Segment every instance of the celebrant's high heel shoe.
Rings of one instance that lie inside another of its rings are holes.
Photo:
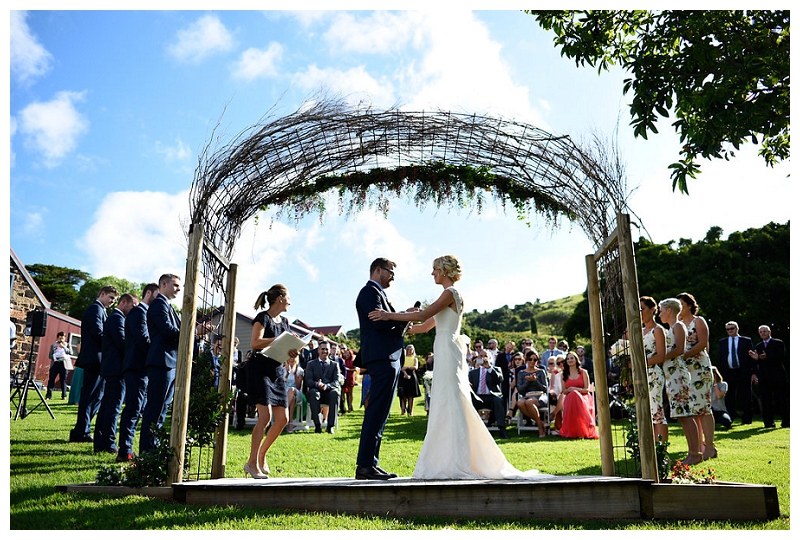
[[[265,479],[269,478],[268,475],[264,475],[258,472],[253,471],[250,467],[248,463],[244,463],[244,467],[245,479],[249,473],[252,478],[257,479]]]

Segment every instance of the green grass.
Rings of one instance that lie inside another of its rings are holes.
[[[10,529],[62,530],[85,529],[145,530],[286,529],[387,530],[491,529],[495,530],[546,529],[565,530],[586,529],[651,530],[692,529],[788,530],[790,503],[789,430],[736,425],[730,432],[718,432],[717,441],[720,457],[708,463],[721,481],[776,485],[782,517],[766,522],[675,521],[487,519],[397,518],[230,507],[206,507],[188,506],[138,496],[118,497],[96,494],[56,493],[54,487],[58,485],[92,482],[100,467],[114,463],[114,455],[94,454],[90,444],[68,444],[68,432],[74,424],[76,407],[57,400],[49,402],[56,417],[55,421],[41,408],[26,418],[10,422]],[[339,419],[339,429],[335,435],[304,432],[281,435],[268,454],[273,477],[353,477],[362,415],[359,409]],[[600,475],[599,442],[565,440],[552,436],[542,440],[528,432],[518,436],[513,428],[509,439],[498,442],[510,462],[519,469],[535,468],[555,475]],[[381,466],[402,476],[410,476],[425,433],[426,415],[419,399],[413,417],[400,417],[397,402],[385,432]],[[242,467],[249,452],[250,431],[230,431],[227,453],[227,477],[243,477]],[[686,445],[678,426],[670,425],[670,451],[676,458],[685,455]]]

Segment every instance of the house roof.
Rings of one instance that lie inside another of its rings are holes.
[[[50,309],[51,303],[47,300],[35,281],[29,273],[24,265],[11,247],[10,252],[11,259],[17,267],[20,272],[39,300],[48,311]]]
[[[299,319],[294,321],[292,324],[299,326],[307,331],[313,330],[318,333],[325,336],[332,335],[336,336],[342,334],[342,330],[343,326],[341,325],[320,326],[312,327]]]

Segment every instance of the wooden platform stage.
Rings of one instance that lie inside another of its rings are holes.
[[[275,478],[264,480],[238,478],[183,482],[172,485],[173,500],[183,504],[273,508],[355,514],[369,514],[398,517],[423,516],[499,518],[585,519],[597,518],[616,519],[648,519],[767,520],[779,518],[778,490],[773,486],[724,483],[709,485],[654,484],[648,480],[595,476],[564,476],[512,481],[487,480],[437,481],[400,478],[384,481],[369,481],[341,478]]]

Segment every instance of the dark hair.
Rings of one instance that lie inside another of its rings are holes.
[[[65,332],[61,331],[57,333],[57,338],[63,336],[65,336]]]
[[[105,294],[112,294],[116,295],[119,294],[117,289],[115,286],[111,285],[107,285],[107,286],[102,287],[100,291],[100,295]]]
[[[275,284],[267,291],[263,291],[255,302],[254,309],[262,309],[267,305],[271,305],[281,296],[285,296],[288,294],[288,290],[283,284]]]
[[[690,293],[684,292],[676,295],[677,300],[681,300],[687,304],[690,308],[690,312],[694,315],[698,312],[699,306],[694,297]]]
[[[528,349],[526,353],[525,354],[525,362],[529,361],[529,356],[534,356],[538,364],[539,360],[540,362],[540,357],[536,351],[535,349]]]
[[[370,275],[379,267],[386,267],[390,266],[392,268],[396,267],[395,263],[385,258],[377,258],[370,264]]]
[[[654,308],[656,309],[656,313],[658,313],[658,305],[657,303],[652,297],[648,296],[641,296],[640,298],[640,302],[643,303],[650,308]]]
[[[159,286],[160,286],[174,279],[176,279],[180,280],[179,276],[178,276],[174,274],[164,273],[166,274],[161,275],[158,281]]]
[[[125,293],[120,297],[118,301],[118,305],[127,302],[133,303],[135,299],[137,301],[139,300],[138,299],[134,294],[130,293]]]
[[[155,283],[150,283],[144,286],[142,293],[142,298],[146,297],[149,290],[151,292],[155,292],[159,290],[159,286]]]

